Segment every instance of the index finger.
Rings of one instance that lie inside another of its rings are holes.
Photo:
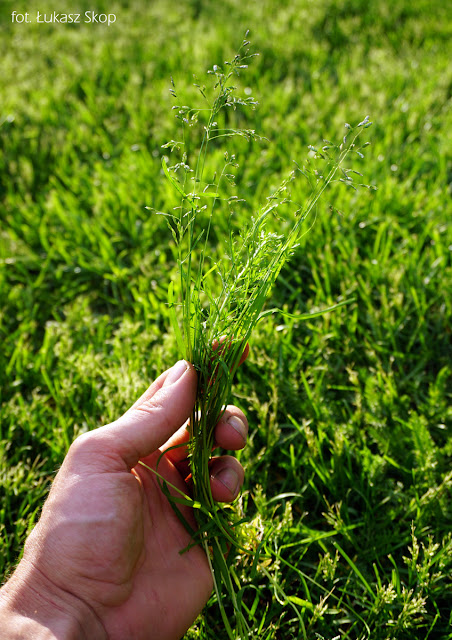
[[[223,336],[218,340],[214,340],[212,344],[212,348],[215,352],[220,346],[220,354],[224,349],[224,344],[227,339],[227,336]],[[249,354],[249,343],[247,342],[245,346],[237,366],[240,366],[247,358]],[[230,344],[231,342],[233,340],[230,340]]]

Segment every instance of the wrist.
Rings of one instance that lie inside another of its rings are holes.
[[[33,640],[107,640],[107,636],[102,625],[91,608],[69,592],[63,591],[57,587],[38,570],[22,560],[11,578],[0,591],[0,638],[7,638],[13,640],[33,638]]]

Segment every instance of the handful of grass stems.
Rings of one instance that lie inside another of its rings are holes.
[[[191,546],[199,543],[205,551],[212,572],[214,588],[225,628],[230,639],[256,637],[256,630],[250,629],[242,608],[243,589],[234,570],[232,549],[248,553],[238,534],[239,522],[232,506],[221,506],[213,500],[210,484],[209,460],[214,446],[214,429],[230,398],[233,379],[253,330],[261,318],[280,310],[262,310],[282,268],[292,255],[301,238],[314,224],[316,206],[330,183],[338,180],[355,189],[355,185],[351,174],[362,175],[343,166],[345,158],[352,152],[363,158],[362,149],[370,143],[357,147],[357,138],[363,129],[371,125],[367,117],[354,128],[346,124],[347,133],[339,146],[325,140],[321,151],[309,145],[309,155],[324,162],[322,170],[313,169],[309,161],[305,166],[296,168],[267,199],[263,207],[250,220],[248,228],[239,232],[234,230],[230,214],[228,221],[227,253],[222,260],[211,265],[208,259],[210,235],[221,205],[226,202],[230,211],[242,202],[236,196],[222,197],[222,188],[234,178],[228,171],[237,166],[234,155],[224,154],[225,162],[221,172],[210,181],[205,179],[205,166],[210,142],[239,135],[249,140],[259,138],[253,130],[219,128],[217,118],[222,110],[257,105],[253,98],[239,96],[232,82],[254,56],[248,49],[249,41],[245,39],[236,56],[222,67],[215,65],[208,72],[214,79],[214,98],[209,100],[205,87],[195,84],[208,107],[199,109],[178,105],[173,108],[182,124],[182,141],[172,141],[162,146],[181,152],[181,161],[170,168],[162,159],[164,173],[180,197],[180,205],[173,214],[150,210],[166,217],[178,250],[179,282],[169,284],[168,308],[180,355],[195,366],[198,376],[197,398],[189,423],[189,458],[193,490],[191,498],[172,487],[160,476],[161,486],[179,517],[192,536]],[[295,208],[285,235],[278,235],[265,229],[269,216],[275,216],[284,203]],[[291,201],[289,185],[300,173],[309,181],[310,195],[302,206]],[[200,146],[191,169],[187,151],[187,130],[198,125],[204,121]],[[198,528],[194,532],[178,505],[193,507]],[[320,315],[350,302],[345,300],[320,312],[294,316],[299,320]],[[225,607],[225,597],[234,610],[235,624],[230,620]],[[171,95],[178,98],[172,81]]]

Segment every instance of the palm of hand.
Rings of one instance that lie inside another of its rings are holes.
[[[13,578],[18,586],[28,587],[29,616],[38,617],[50,609],[50,626],[56,611],[76,621],[79,629],[97,627],[98,638],[104,635],[112,640],[158,638],[162,640],[178,640],[201,611],[211,591],[212,581],[207,559],[200,547],[195,546],[183,555],[179,553],[190,543],[190,536],[178,519],[160,488],[156,474],[137,463],[140,459],[153,469],[158,464],[158,471],[169,483],[185,491],[186,455],[187,430],[176,426],[185,423],[193,407],[196,388],[196,372],[187,363],[179,363],[158,378],[128,412],[117,421],[79,437],[72,445],[54,482],[40,519],[25,545],[24,556]],[[244,477],[243,468],[234,457],[222,456],[211,460],[211,488],[214,499],[228,502],[236,497]],[[239,449],[245,445],[248,426],[245,416],[237,407],[227,407],[215,429],[217,444],[226,449]],[[183,507],[185,518],[194,522],[192,511]],[[82,637],[95,639],[91,631]],[[159,446],[166,452],[161,460]]]
[[[180,638],[199,613],[211,593],[212,581],[205,553],[198,546],[183,554],[179,553],[190,541],[190,537],[162,493],[156,475],[144,467],[138,465],[131,474],[126,467],[112,471],[112,460],[109,460],[109,472],[99,470],[93,473],[80,473],[81,462],[75,453],[75,464],[63,465],[49,497],[49,509],[44,513],[35,535],[39,535],[40,528],[45,530],[39,560],[41,570],[62,588],[81,595],[94,611],[112,640],[130,638],[137,640],[153,637],[171,640]],[[175,466],[164,457],[159,462],[158,471],[172,484],[183,490],[185,484]],[[160,455],[157,451],[145,461],[150,467],[155,466]],[[66,487],[71,487],[71,495],[77,494],[77,502],[67,500]],[[58,525],[47,522],[46,514]],[[73,491],[74,483],[78,483],[77,492]],[[34,535],[28,544],[33,545]],[[73,465],[78,471],[74,474]]]

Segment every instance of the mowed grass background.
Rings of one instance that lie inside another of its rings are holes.
[[[52,479],[74,437],[120,416],[156,375],[178,358],[166,308],[168,283],[176,276],[176,253],[163,217],[150,214],[145,205],[169,212],[178,202],[161,169],[162,143],[180,138],[169,92],[171,75],[183,96],[196,74],[203,85],[208,68],[232,58],[248,28],[253,50],[260,54],[237,82],[261,103],[255,112],[230,112],[228,125],[252,128],[269,140],[258,144],[232,140],[214,149],[211,171],[226,149],[237,154],[237,194],[248,200],[234,215],[240,228],[297,161],[303,163],[308,145],[342,137],[344,121],[356,124],[368,113],[374,121],[365,160],[355,166],[378,191],[334,189],[318,208],[318,220],[282,273],[270,304],[294,313],[312,311],[354,296],[355,303],[307,323],[267,316],[253,336],[250,358],[239,373],[234,402],[246,410],[250,423],[249,446],[239,455],[248,475],[239,507],[250,520],[244,535],[261,553],[259,564],[270,572],[271,580],[245,556],[240,561],[249,620],[267,638],[398,638],[452,638],[452,418],[451,35],[451,11],[443,0],[396,1],[328,0],[190,2],[72,3],[30,0],[25,8],[7,0],[0,6],[0,386],[1,390],[0,485],[0,571],[7,577],[38,514]],[[11,11],[83,12],[94,9],[117,15],[115,26],[11,24]],[[227,638],[213,600],[186,638]],[[218,219],[212,238],[212,258],[223,255],[225,220]],[[342,212],[330,212],[329,200]]]

